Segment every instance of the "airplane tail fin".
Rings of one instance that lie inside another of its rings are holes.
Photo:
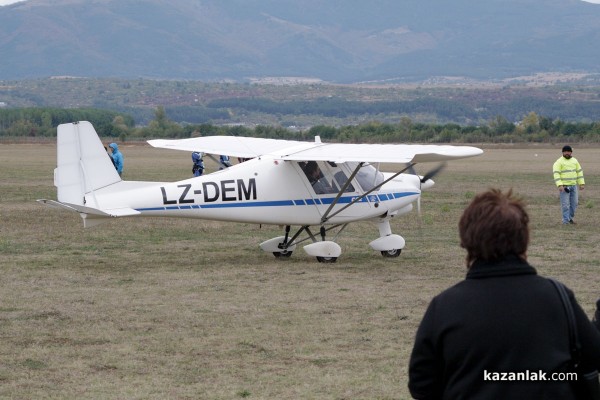
[[[103,209],[98,202],[95,195],[95,191],[122,181],[97,134],[91,123],[85,121],[58,125],[57,133],[57,167],[54,171],[54,183],[57,188],[57,195],[58,201],[42,199],[38,200],[40,203],[70,211],[78,212],[83,219],[85,227],[94,226],[106,221],[110,217],[130,216],[139,214],[139,212],[130,208],[124,207],[116,209]]]
[[[87,121],[77,122],[59,125],[57,132],[57,167],[54,173],[54,183],[57,188],[57,197],[60,202],[84,206],[91,200],[95,204],[94,198],[86,199],[87,195],[93,197],[93,191],[121,181],[120,177],[110,159],[93,126]]]

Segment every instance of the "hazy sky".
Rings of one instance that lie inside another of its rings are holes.
[[[6,5],[18,2],[19,1],[24,1],[22,0],[0,0],[0,6]],[[583,0],[581,1],[586,1],[592,3],[600,4],[600,0]]]
[[[24,0],[0,0],[0,6],[6,5],[18,2]],[[590,3],[593,3],[600,4],[600,0],[583,0],[581,1],[586,1]]]

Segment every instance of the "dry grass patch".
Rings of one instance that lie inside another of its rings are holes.
[[[366,244],[378,235],[376,227],[368,223],[351,224],[339,240],[344,252],[336,264],[319,264],[300,249],[289,259],[277,259],[257,248],[260,241],[283,234],[279,227],[172,219],[121,219],[84,231],[79,216],[40,206],[34,199],[55,196],[52,179],[55,162],[55,145],[0,145],[3,167],[0,171],[0,266],[3,278],[0,284],[0,398],[145,399],[319,398],[408,399],[406,367],[416,329],[431,296],[464,278],[464,252],[458,247],[457,224],[461,211],[475,194],[489,187],[512,188],[528,200],[534,236],[528,256],[542,274],[557,277],[574,289],[585,310],[591,314],[593,302],[600,294],[599,253],[598,179],[600,164],[599,149],[575,149],[586,173],[587,189],[583,192],[576,226],[561,227],[557,193],[552,184],[551,165],[561,153],[556,149],[490,149],[480,158],[454,162],[436,179],[439,183],[422,197],[423,218],[413,213],[393,221],[393,230],[406,238],[407,247],[398,259],[384,259]],[[165,181],[185,178],[190,175],[191,159],[184,153],[125,145],[125,179]],[[420,166],[421,173],[431,166]]]

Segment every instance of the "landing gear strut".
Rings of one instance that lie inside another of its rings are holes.
[[[296,247],[294,241],[299,232],[291,239],[289,239],[289,235],[291,227],[287,224],[285,232],[285,236],[277,237],[266,241],[260,244],[260,246],[263,251],[270,252],[277,258],[289,258],[292,254]]]
[[[383,257],[390,258],[394,258],[399,256],[405,244],[405,240],[400,235],[392,234],[390,224],[390,217],[382,218],[378,224],[380,234],[379,238],[369,243],[374,250],[380,251]]]
[[[333,241],[326,240],[326,233],[328,230],[338,228],[340,225],[333,226],[327,229],[323,226],[320,227],[319,235],[321,240],[317,239],[310,230],[309,226],[303,226],[290,238],[289,236],[291,227],[288,225],[285,230],[285,236],[277,237],[264,242],[260,246],[262,250],[273,253],[276,258],[285,258],[290,257],[297,244],[307,240],[312,240],[312,244],[304,246],[304,250],[308,255],[315,256],[320,263],[331,263],[336,262],[341,253],[341,247]],[[303,231],[309,236],[299,241],[296,240]],[[344,224],[337,234],[339,235],[346,225]]]
[[[292,250],[288,250],[288,244],[289,234],[291,229],[291,225],[286,225],[285,231],[285,235],[283,241],[277,246],[282,250],[278,252],[273,252],[273,255],[277,258],[287,258],[291,257],[291,256],[293,252]]]

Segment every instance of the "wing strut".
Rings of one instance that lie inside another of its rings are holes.
[[[349,203],[332,214],[328,215],[330,211],[337,202],[347,185],[342,188],[334,200],[321,219],[321,223],[325,223],[331,218],[343,211],[354,204],[360,201],[371,193],[380,189],[384,185],[402,173],[410,168],[414,167],[415,163],[410,163],[407,167],[396,173],[390,177],[374,187],[368,191],[359,196],[354,199]],[[363,163],[359,163],[359,164],[346,183],[348,184],[353,177],[357,174]]]

